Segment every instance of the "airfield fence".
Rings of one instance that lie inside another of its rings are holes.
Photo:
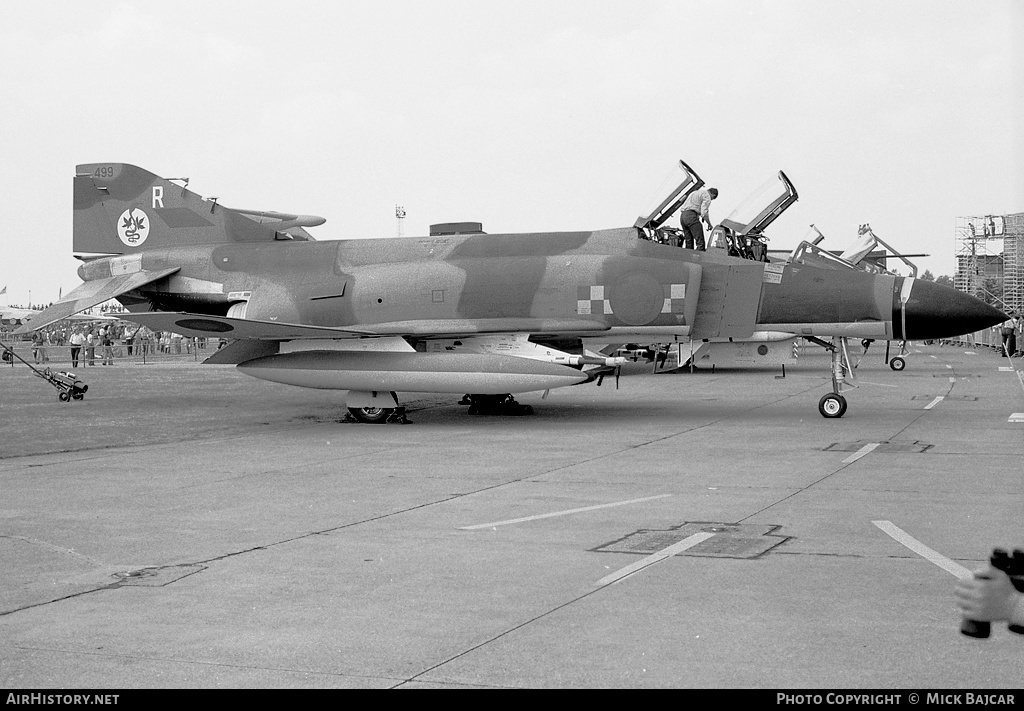
[[[219,339],[173,339],[169,344],[161,343],[159,339],[145,338],[136,340],[131,343],[117,342],[111,348],[113,357],[106,359],[114,364],[129,364],[142,365],[164,363],[178,363],[199,362],[206,359],[228,341]],[[72,367],[71,346],[66,343],[62,345],[47,344],[42,348],[37,363],[31,340],[21,336],[15,337],[8,333],[1,333],[0,342],[30,363],[42,366],[47,365]],[[88,346],[82,346],[79,355],[79,367],[100,367],[104,361],[104,346],[94,346],[91,359]],[[15,361],[3,365],[14,365]]]
[[[948,339],[943,339],[943,343],[965,347],[984,348],[990,348],[1001,353],[1002,347],[1002,335],[999,327],[996,327],[972,333],[963,335]]]

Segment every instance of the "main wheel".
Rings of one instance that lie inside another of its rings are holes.
[[[906,363],[904,358],[898,356],[891,359],[889,365],[892,370],[897,372],[902,371],[906,367]]]
[[[58,396],[60,401],[63,402],[68,402],[70,399],[70,395],[66,392],[60,392]]]
[[[349,407],[349,412],[360,422],[372,424],[380,424],[385,422],[390,415],[394,412],[394,408],[376,408],[372,407],[358,408]]]
[[[828,393],[819,400],[819,411],[822,416],[828,418],[835,418],[842,417],[847,409],[847,402],[843,396],[835,393]]]

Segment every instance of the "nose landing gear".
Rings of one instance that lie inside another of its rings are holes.
[[[846,337],[832,337],[831,343],[815,337],[804,337],[808,340],[822,346],[831,352],[832,362],[832,376],[833,392],[824,395],[819,401],[818,408],[821,415],[826,418],[838,418],[843,416],[847,410],[847,402],[842,393],[856,387],[854,369],[851,365]]]

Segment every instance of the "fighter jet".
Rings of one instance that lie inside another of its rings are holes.
[[[973,331],[1007,320],[1004,314],[973,297],[930,282],[803,262],[771,264],[714,251],[698,252],[664,243],[665,221],[703,181],[681,160],[682,181],[655,212],[630,227],[574,232],[439,235],[407,238],[314,241],[307,230],[326,221],[316,216],[229,208],[189,190],[185,179],[166,179],[124,162],[79,164],[74,179],[73,250],[84,261],[78,272],[84,283],[19,330],[29,331],[114,297],[132,312],[123,317],[154,329],[233,341],[206,362],[235,364],[241,372],[266,380],[310,388],[347,390],[346,406],[360,421],[381,422],[403,414],[397,392],[467,393],[472,408],[514,403],[513,394],[600,381],[624,361],[590,350],[595,343],[671,343],[709,338],[748,338],[756,332],[772,331],[834,339],[834,370],[844,365],[846,338],[942,338]],[[826,417],[842,416],[847,407],[835,377],[832,392],[823,396],[818,409]]]

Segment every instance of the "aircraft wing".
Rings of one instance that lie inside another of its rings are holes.
[[[79,312],[177,272],[181,267],[175,267],[162,270],[133,272],[85,282],[60,300],[33,317],[30,322],[21,326],[15,331],[15,335],[34,331],[68,317]]]
[[[565,334],[599,333],[610,329],[602,322],[583,319],[519,318],[490,318],[470,319],[427,319],[369,324],[364,326],[375,335],[409,335],[454,338],[473,335],[524,332],[528,333]]]
[[[141,324],[153,330],[174,332],[189,337],[222,337],[230,339],[270,340],[279,341],[302,339],[326,339],[349,338],[377,335],[369,331],[343,328],[312,326],[279,322],[243,319],[179,312],[142,312],[122,314],[121,318]]]
[[[189,336],[281,341],[303,339],[328,339],[414,335],[442,337],[455,337],[494,333],[522,332],[545,333],[574,333],[607,331],[608,327],[600,322],[585,320],[569,320],[534,318],[454,319],[434,319],[394,322],[363,325],[357,328],[327,327],[176,312],[142,312],[122,314],[121,318],[139,323],[155,330],[165,330]]]

